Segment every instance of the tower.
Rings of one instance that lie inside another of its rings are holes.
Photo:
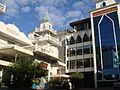
[[[120,7],[118,3],[117,4],[115,0],[94,0],[96,3],[96,9],[91,12],[91,22],[93,37],[92,35],[93,40],[93,44],[94,58],[94,69],[95,81],[95,85],[97,88],[97,83],[100,81],[104,82],[105,81],[107,82],[109,80],[118,80],[119,78],[119,73],[120,75],[119,68],[119,62],[118,64],[119,59],[120,43],[119,38],[120,40],[120,32],[119,28],[120,24],[120,21],[119,16],[120,18],[119,12],[120,14],[119,9]]]
[[[116,3],[116,0],[93,0],[96,4],[96,8],[100,8],[111,5],[112,4]]]
[[[51,30],[52,32],[53,28],[52,23],[50,21],[49,17],[46,15],[41,21],[40,26],[40,30]]]

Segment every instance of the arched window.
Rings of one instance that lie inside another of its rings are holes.
[[[78,35],[76,41],[76,43],[81,43],[82,41],[81,37]]]
[[[69,45],[69,41],[66,37],[66,41],[67,45]]]
[[[83,38],[83,42],[89,41],[89,38],[87,34],[85,34]]]
[[[70,43],[71,44],[75,44],[75,38],[74,40],[73,36],[71,36]]]
[[[106,2],[104,2],[102,3],[103,7],[106,6]]]

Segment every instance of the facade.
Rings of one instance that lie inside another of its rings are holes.
[[[99,84],[101,82],[115,81],[119,79],[120,75],[120,72],[119,67],[120,67],[119,63],[120,53],[119,55],[120,49],[120,18],[119,20],[120,16],[120,4],[116,3],[116,1],[114,0],[95,0],[96,2],[96,9],[91,12],[91,22],[93,38],[93,42],[94,58],[94,70],[96,86],[97,88],[97,83]]]
[[[120,5],[118,2],[117,4],[115,0],[94,0],[96,4],[96,9],[90,12],[90,18],[88,18],[74,22],[70,23],[70,26],[74,29],[70,30],[66,30],[58,32],[55,31],[51,23],[48,19],[44,18],[41,22],[39,28],[35,28],[35,30],[34,31],[29,33],[28,38],[22,33],[19,30],[15,25],[11,24],[6,24],[2,22],[0,22],[0,68],[2,72],[3,68],[3,67],[13,63],[20,57],[34,57],[35,60],[45,65],[46,66],[45,68],[49,70],[48,77],[49,81],[51,76],[52,77],[69,77],[64,75],[66,74],[70,75],[75,72],[79,72],[84,74],[84,76],[85,80],[89,82],[94,81],[88,85],[92,86],[95,81],[95,87],[99,86],[102,83],[110,83],[116,81],[120,78],[120,66],[119,62],[120,54],[120,18]]]
[[[94,70],[93,61],[94,63],[93,58],[93,53],[92,42],[92,38],[91,25],[90,18],[88,18],[86,19],[70,23],[70,26],[74,29],[72,30],[66,31],[66,36],[65,34],[66,40],[66,45],[65,43],[66,49],[66,72],[67,74],[71,74],[75,72],[79,72],[84,74],[84,77],[87,81],[88,79],[88,82],[92,80],[93,82],[94,76]],[[94,84],[94,83],[95,82],[91,83]]]
[[[47,69],[49,70],[48,76],[49,74],[49,79],[50,81],[50,77],[59,77],[60,75],[66,73],[64,72],[63,71],[63,70],[65,66],[65,64],[61,61],[63,60],[59,59],[59,54],[58,47],[62,46],[61,45],[59,41],[59,39],[57,35],[57,33],[53,28],[52,24],[51,23],[48,19],[46,19],[46,18],[42,20],[40,24],[40,27],[39,28],[35,28],[35,30],[34,31],[29,33],[28,38],[32,41],[33,45],[32,47],[30,46],[29,48],[29,46],[25,48],[31,49],[34,48],[35,60],[39,61],[47,65]]]
[[[40,65],[47,69],[48,69],[48,79],[49,81],[51,77],[60,77],[65,76],[64,73],[66,72],[62,72],[65,66],[65,65],[59,58],[58,47],[60,47],[59,37],[58,39],[57,34],[54,30],[53,31],[52,24],[47,20],[42,20],[40,26],[40,28],[36,28],[34,32],[29,33],[28,37],[22,32],[20,31],[18,27],[13,24],[5,24],[4,22],[0,22],[0,77],[2,77],[2,74],[4,70],[4,67],[6,67],[14,63],[20,58],[30,57],[34,59],[36,61],[40,63]]]
[[[0,22],[0,72],[1,70],[0,75],[1,78],[2,76],[2,75],[4,67],[8,66],[13,63],[18,59],[22,57],[31,57],[33,56],[33,52],[29,50],[24,48],[24,46],[32,45],[32,42],[27,38],[23,32],[20,32],[18,28],[13,24],[6,24],[2,22]]]

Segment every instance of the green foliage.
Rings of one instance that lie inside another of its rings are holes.
[[[34,63],[34,61],[30,59],[26,58],[22,58],[18,60],[13,64],[9,67],[6,68],[4,72],[3,79],[3,81],[5,84],[6,85],[9,87],[16,88],[27,87],[31,87],[33,77],[36,78],[40,78],[41,76],[45,76],[47,72],[47,70],[46,70],[41,67],[40,66],[38,63]],[[13,79],[11,79],[11,75],[13,75]]]
[[[73,77],[71,78],[78,79],[83,79],[84,78],[84,74],[82,73],[76,72],[71,75]]]
[[[82,73],[76,72],[72,74],[70,79],[73,86],[73,88],[77,89],[76,88],[84,87],[84,74]]]

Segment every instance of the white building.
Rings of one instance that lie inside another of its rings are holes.
[[[33,52],[29,50],[24,48],[24,46],[32,45],[32,43],[26,36],[23,32],[19,32],[21,31],[13,24],[5,24],[4,22],[0,22],[0,70],[3,71],[3,68],[6,66],[8,66],[13,63],[20,57],[31,57],[33,56]]]
[[[0,77],[2,77],[2,75],[4,67],[9,66],[11,64],[12,64],[18,59],[22,57],[32,57],[41,64],[44,68],[48,69],[48,80],[50,80],[50,77],[56,77],[60,76],[61,72],[61,68],[64,68],[65,64],[61,62],[61,61],[58,56],[59,55],[58,51],[58,47],[60,47],[60,44],[59,39],[55,30],[54,31],[52,25],[49,21],[45,19],[41,21],[40,28],[36,28],[34,32],[29,33],[28,38],[27,37],[24,33],[20,31],[18,27],[17,27],[13,24],[5,24],[4,22],[0,22],[0,68],[1,72],[0,73]],[[4,5],[0,4],[0,13],[4,13],[6,8]]]
[[[42,63],[46,64],[49,71],[48,76],[49,74],[48,78],[49,76],[48,81],[50,78],[51,77],[56,77],[60,76],[61,72],[61,69],[66,66],[65,65],[62,61],[61,63],[61,59],[60,61],[59,57],[58,47],[60,47],[60,44],[59,39],[55,30],[54,30],[52,25],[50,21],[49,23],[49,20],[45,19],[43,19],[40,24],[40,27],[39,28],[35,28],[35,30],[33,32],[29,33],[28,38],[31,40],[33,44],[32,48],[31,47],[27,47],[28,49],[32,49],[33,47],[34,45],[34,50],[33,50],[35,55],[35,59],[38,61],[42,62]]]

